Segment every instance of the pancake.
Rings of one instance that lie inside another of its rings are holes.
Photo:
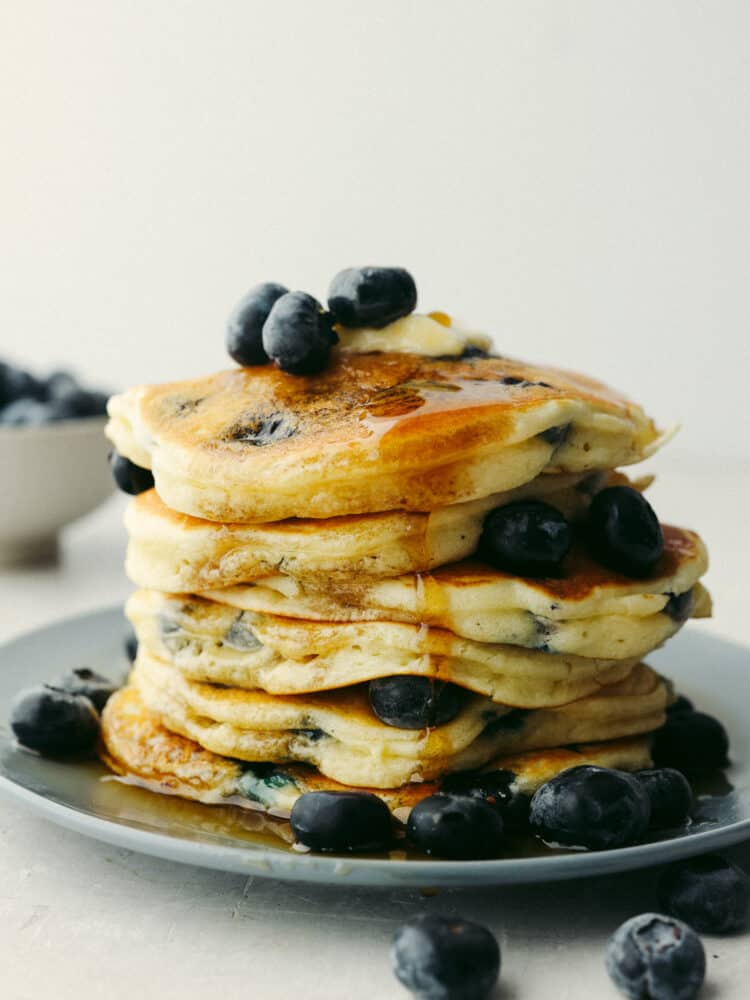
[[[158,495],[171,509],[213,521],[259,523],[295,517],[320,518],[393,510],[428,511],[520,487],[543,473],[578,473],[630,464],[651,455],[660,444],[660,433],[641,409],[609,388],[585,376],[498,357],[439,359],[404,353],[354,354],[339,350],[323,374],[301,377],[287,375],[271,365],[231,370],[195,380],[134,388],[109,400],[108,435],[119,452],[137,464],[152,469]]]
[[[545,499],[571,520],[581,516],[589,504],[591,492],[612,484],[629,482],[624,475],[597,473],[586,475],[543,475],[517,489],[426,513],[394,511],[315,520],[301,518],[256,525],[233,523],[221,524],[174,512],[162,502],[154,489],[133,498],[124,517],[129,537],[126,571],[137,586],[171,592],[191,592],[236,585],[281,572],[298,577],[341,575],[394,576],[410,572],[422,572],[468,557],[476,550],[485,515],[497,506],[525,498]]]
[[[194,742],[167,729],[156,714],[146,708],[136,688],[130,685],[111,696],[102,716],[102,743],[99,754],[108,766],[127,781],[161,793],[190,799],[214,806],[231,805],[252,810],[263,810],[275,816],[288,817],[296,798],[309,791],[347,789],[309,766],[293,764],[269,765],[250,765],[213,754]],[[651,766],[649,737],[643,736],[564,748],[554,748],[501,757],[490,762],[485,769],[507,771],[509,788],[528,794],[566,768],[583,764],[592,764],[632,771]],[[396,789],[369,789],[384,799],[399,820],[405,822],[412,807],[423,798],[440,790],[439,782],[410,784]]]
[[[444,725],[424,730],[407,730],[385,725],[370,710],[365,688],[354,687],[322,694],[282,697],[188,681],[172,667],[140,651],[131,678],[146,706],[158,715],[167,728],[224,757],[250,761],[285,763],[291,761],[313,765],[323,774],[343,784],[366,787],[392,788],[414,781],[432,780],[450,771],[479,768],[501,754],[636,735],[656,729],[665,721],[665,709],[671,697],[667,684],[645,665],[639,665],[622,681],[584,699],[554,709],[514,711],[475,695],[468,695],[455,718]]]
[[[707,593],[697,582],[709,565],[706,550],[697,533],[664,525],[665,551],[650,578],[634,580],[598,564],[580,543],[575,545],[563,564],[561,577],[537,579],[515,576],[471,560],[437,568],[429,574],[411,574],[392,579],[319,577],[302,580],[280,574],[241,586],[206,591],[202,596],[244,610],[284,617],[333,622],[383,620],[441,627],[478,642],[513,644],[558,653],[616,659],[643,656],[674,634],[689,616],[709,616],[711,605]]]
[[[637,663],[637,658],[606,660],[547,653],[520,647],[478,643],[458,637],[447,630],[393,622],[319,623],[265,616],[194,597],[188,598],[139,590],[128,601],[127,613],[135,629],[141,650],[173,666],[188,679],[279,695],[312,693],[344,687],[382,677],[405,674],[425,676],[455,684],[509,706],[527,708],[551,707],[581,698],[624,678]]]

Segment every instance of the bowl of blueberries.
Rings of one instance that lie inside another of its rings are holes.
[[[65,525],[94,509],[113,492],[113,484],[107,461],[109,446],[104,436],[108,393],[83,387],[68,371],[55,371],[43,378],[9,362],[0,360],[0,467],[3,471],[3,489],[0,493],[0,564],[13,564],[51,558],[56,553],[58,534]]]

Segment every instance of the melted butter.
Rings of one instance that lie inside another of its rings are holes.
[[[340,348],[351,353],[360,354],[382,352],[408,353],[432,357],[457,357],[468,347],[475,347],[485,351],[491,348],[491,338],[486,334],[453,326],[451,318],[441,312],[427,315],[413,313],[380,329],[368,328],[353,329],[337,326]]]

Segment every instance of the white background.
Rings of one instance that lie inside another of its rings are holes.
[[[492,332],[506,353],[586,369],[631,393],[663,422],[683,421],[679,450],[735,458],[748,456],[745,408],[750,372],[748,267],[750,260],[750,4],[739,0],[548,0],[544,3],[411,0],[285,2],[173,0],[4,0],[0,11],[0,353],[40,366],[65,363],[109,386],[187,376],[224,366],[223,327],[228,309],[250,284],[270,278],[323,295],[334,271],[356,263],[395,263],[413,269],[425,308],[442,308]]]

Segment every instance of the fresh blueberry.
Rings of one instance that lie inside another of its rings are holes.
[[[663,613],[679,624],[683,623],[689,619],[693,611],[695,603],[694,592],[692,588],[680,594],[672,594],[663,609]]]
[[[23,690],[13,703],[10,722],[13,733],[20,744],[45,756],[64,756],[87,752],[93,749],[99,730],[99,717],[90,699],[82,695],[70,693],[48,685]]]
[[[531,500],[511,503],[494,509],[486,516],[479,545],[479,555],[492,565],[501,570],[524,576],[548,576],[558,572],[562,560],[568,552],[571,542],[570,527],[561,513],[555,508],[543,502]]]
[[[505,769],[487,772],[471,771],[449,773],[443,776],[440,783],[440,791],[450,795],[467,796],[480,799],[499,811],[507,828],[511,830],[520,830],[528,827],[530,796],[515,789],[515,774]]]
[[[45,399],[49,401],[64,398],[72,393],[76,392],[81,388],[76,378],[70,372],[63,370],[58,370],[50,374],[47,378],[45,384]]]
[[[154,478],[152,472],[135,464],[114,450],[109,458],[113,477],[119,489],[130,495],[137,495],[154,487]]]
[[[283,295],[288,294],[288,289],[277,283],[268,282],[254,286],[238,303],[229,317],[226,332],[226,345],[228,353],[239,364],[245,366],[263,365],[270,359],[264,350],[262,337],[263,327],[275,302]]]
[[[347,268],[338,273],[331,282],[328,295],[328,307],[336,322],[347,328],[369,327],[381,328],[413,311],[416,307],[417,293],[415,282],[411,275],[404,268],[376,267]]]
[[[488,928],[464,920],[433,915],[421,915],[412,919],[397,929],[392,942],[391,957],[393,972],[401,984],[422,1000],[485,1000],[493,991],[500,972],[501,956],[497,940]]]
[[[746,925],[750,900],[750,881],[744,871],[719,855],[707,854],[674,864],[663,871],[657,884],[657,896],[660,907],[667,913],[687,923],[697,932],[709,934],[724,934],[739,931]]]
[[[57,419],[74,419],[106,415],[107,394],[78,388],[65,394],[61,394],[49,404],[54,410]]]
[[[438,793],[424,799],[412,809],[407,824],[407,834],[415,845],[427,854],[454,859],[478,859],[498,856],[502,847],[504,825],[500,812],[479,798]]]
[[[0,424],[7,426],[39,426],[52,422],[56,417],[55,410],[48,404],[29,398],[18,398],[6,406],[0,413]]]
[[[348,791],[322,791],[305,793],[298,798],[293,807],[290,818],[291,827],[298,842],[316,851],[366,851],[386,847],[392,836],[392,824],[390,812],[383,800],[371,793]]]
[[[613,486],[603,490],[594,497],[590,505],[588,517],[589,536],[595,556],[606,566],[631,577],[637,578],[649,576],[663,552],[664,544],[662,531],[656,514],[646,499],[636,490],[627,486]]]
[[[123,641],[125,652],[129,662],[133,663],[136,658],[138,650],[138,640],[134,631],[131,627],[126,634]]]
[[[330,315],[323,312],[322,307],[316,299],[306,293],[297,291],[284,294],[276,300],[263,327],[262,337],[263,349],[279,368],[286,372],[297,375],[315,374],[323,370],[327,364],[331,348],[339,340],[333,329]]]
[[[652,756],[655,764],[659,767],[672,767],[689,771],[716,768],[724,768],[728,766],[729,741],[725,728],[716,718],[701,712],[691,711],[683,711],[669,714],[665,723],[654,735],[652,747]]]
[[[694,711],[694,705],[685,695],[679,695],[672,704],[667,707],[666,711],[668,715],[675,715]]]
[[[369,685],[369,703],[374,714],[387,725],[403,729],[419,729],[444,725],[450,721],[458,714],[465,700],[464,690],[452,684],[412,675],[396,676],[374,679]]]
[[[608,942],[606,953],[606,967],[613,982],[624,995],[632,1000],[692,1000],[701,988],[705,975],[705,952],[700,939],[689,926],[670,917],[652,913],[648,913],[632,918],[621,925]]]
[[[651,806],[651,814],[650,825],[652,829],[663,829],[679,827],[685,824],[691,813],[694,803],[692,790],[685,776],[680,772],[672,768],[645,769],[634,774],[647,793]]]
[[[5,363],[0,363],[0,407],[4,407],[17,400],[24,399],[30,399],[41,401],[45,399],[44,385],[29,372],[15,366]]]
[[[650,815],[649,797],[634,776],[621,771],[589,765],[581,765],[562,772],[538,788],[531,800],[530,813],[530,824],[533,831],[547,842],[596,850],[616,848],[632,843],[639,839],[647,829]]]
[[[98,712],[102,711],[110,696],[116,692],[118,686],[107,678],[88,668],[76,668],[67,674],[55,684],[55,688],[76,695],[83,695],[90,700]]]

